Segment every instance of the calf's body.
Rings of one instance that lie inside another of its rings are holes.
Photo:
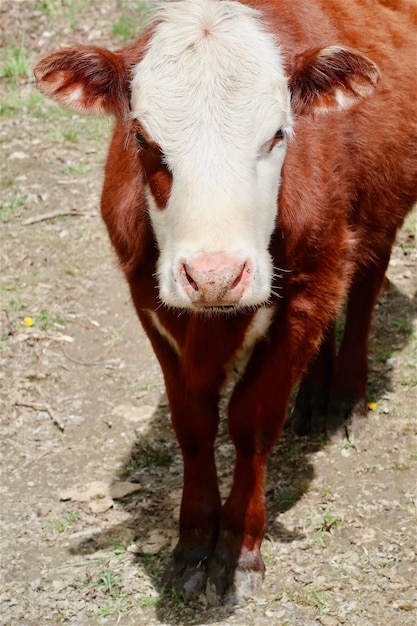
[[[101,206],[103,218],[127,279],[138,315],[151,341],[163,371],[174,427],[184,458],[184,484],[180,518],[180,538],[174,554],[173,582],[178,592],[193,596],[205,589],[214,602],[227,593],[240,597],[254,594],[261,584],[264,568],[259,550],[265,530],[264,484],[266,460],[283,427],[292,388],[301,381],[291,420],[298,434],[326,429],[332,437],[359,431],[366,414],[367,345],[372,311],[385,273],[395,235],[417,197],[417,131],[414,76],[416,11],[413,2],[367,2],[345,0],[222,2],[218,0],[185,0],[160,4],[153,25],[138,41],[114,53],[94,47],[67,48],[43,58],[34,70],[40,90],[76,110],[113,113],[116,123],[107,161]],[[220,499],[214,455],[220,392],[232,371],[238,376],[229,403],[229,432],[236,451],[233,485],[225,504]],[[336,355],[335,322],[346,304],[345,334]]]

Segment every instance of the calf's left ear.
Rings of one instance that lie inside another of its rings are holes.
[[[33,69],[37,88],[46,95],[66,107],[84,113],[93,113],[98,114],[105,113],[120,116],[125,116],[129,108],[128,76],[122,55],[103,48],[92,46],[78,46],[73,48],[65,48],[47,55],[39,60]]]
[[[378,68],[371,60],[357,51],[338,46],[333,46],[328,48],[318,49],[309,49],[297,57],[292,74],[289,79],[289,86],[291,93],[291,104],[295,115],[302,115],[314,112],[325,112],[350,108],[360,100],[373,92],[378,82],[380,75]]]

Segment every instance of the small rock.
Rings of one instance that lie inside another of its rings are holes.
[[[8,159],[11,160],[22,160],[27,159],[29,158],[29,154],[20,151],[16,151],[9,155]]]
[[[334,617],[330,616],[322,615],[320,618],[320,623],[324,626],[339,626],[340,623],[338,619]]]

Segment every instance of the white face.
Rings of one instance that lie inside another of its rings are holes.
[[[172,176],[172,187],[165,207],[160,208],[147,188],[150,217],[160,253],[157,270],[161,300],[167,305],[194,309],[225,306],[242,307],[258,305],[268,300],[271,287],[272,265],[268,249],[277,214],[277,197],[286,144],[285,134],[291,131],[290,99],[279,49],[272,36],[264,31],[256,12],[239,3],[214,0],[183,0],[163,4],[150,43],[143,59],[136,68],[132,85],[132,113],[151,140],[159,146]]]

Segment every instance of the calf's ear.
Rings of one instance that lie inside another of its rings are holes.
[[[73,48],[65,48],[45,56],[38,61],[33,70],[37,87],[41,92],[66,107],[80,112],[98,114],[106,113],[122,117],[126,115],[129,109],[129,97],[128,74],[122,55],[102,48],[91,46],[78,46]]]
[[[357,51],[337,46],[320,49],[309,49],[297,57],[294,69],[289,80],[292,108],[295,114],[302,115],[314,112],[324,112],[350,108],[360,100],[373,92],[378,82],[380,74],[377,66],[365,56]]]

